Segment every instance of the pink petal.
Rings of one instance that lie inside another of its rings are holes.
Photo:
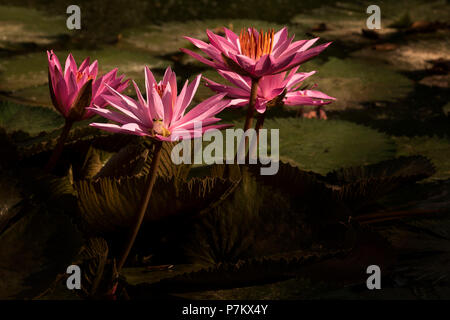
[[[239,54],[234,56],[236,60],[236,61],[240,66],[242,68],[246,71],[250,73],[253,73],[255,65],[255,61],[252,59],[244,55]]]
[[[329,96],[324,93],[320,91],[314,90],[304,90],[299,92],[308,97],[310,97],[318,99],[325,99],[336,100],[336,98]]]
[[[173,114],[173,106],[172,93],[170,87],[171,86],[168,86],[165,91],[161,100],[164,108],[164,124],[167,128],[169,126],[172,120]]]
[[[201,74],[199,74],[192,83],[187,86],[187,81],[186,83],[177,99],[174,109],[174,111],[173,120],[176,121],[183,115],[186,109],[192,101],[193,98],[197,90],[200,83],[201,78]]]
[[[206,86],[215,91],[219,93],[223,93],[221,92],[227,93],[227,96],[231,98],[248,98],[250,94],[250,91],[247,91],[240,88],[236,88],[223,85],[206,78],[204,78],[207,83]]]
[[[258,99],[256,104],[255,106],[255,110],[259,113],[261,114],[265,112],[267,107],[267,100],[263,99]]]
[[[234,72],[228,71],[218,70],[218,73],[227,80],[229,81],[238,87],[244,90],[249,91],[251,90],[251,79],[248,77],[242,76]]]
[[[161,98],[155,87],[153,87],[150,94],[148,105],[151,111],[151,114],[157,119],[165,120],[164,119],[164,106],[162,102]]]
[[[81,72],[85,72],[85,69],[89,67],[90,61],[90,57],[87,57],[82,63],[79,68],[78,71]]]
[[[292,75],[287,82],[286,85],[287,88],[290,89],[296,86],[306,79],[307,78],[316,73],[316,71],[310,71],[312,72],[304,73],[297,73]]]
[[[230,52],[234,54],[237,54],[241,51],[239,51],[237,46],[223,37],[215,34],[208,30],[207,29],[207,33],[211,43],[215,47],[219,49],[222,52],[227,53],[225,52]]]
[[[98,71],[98,62],[96,59],[89,67],[89,75],[93,78],[95,79],[97,77]]]
[[[225,27],[223,28],[227,39],[232,43],[234,44],[238,51],[240,51],[240,49],[239,36],[235,34],[235,33],[228,29],[228,28]]]
[[[125,124],[130,123],[135,121],[135,119],[126,115],[126,114],[111,111],[111,110],[104,108],[100,108],[96,106],[96,107],[87,108],[87,109],[92,111],[92,112],[101,116],[105,118],[116,122],[121,124]],[[139,123],[144,127],[146,126],[142,123]]]
[[[126,96],[121,94],[112,88],[110,86],[106,85],[113,94],[113,96],[104,96],[104,97],[108,104],[109,104],[116,109],[130,117],[136,122],[140,122],[139,118],[140,114],[139,108],[134,100]]]
[[[286,42],[288,35],[287,27],[284,27],[276,33],[275,32],[274,39],[273,49],[272,51],[276,50],[279,46],[284,44],[284,42]]]
[[[292,68],[298,65],[311,59],[319,54],[328,47],[331,43],[332,42],[330,42],[315,47],[304,52],[300,52],[295,55],[295,57],[286,67],[282,68],[281,67],[282,71]]]
[[[265,75],[270,69],[273,64],[273,61],[271,55],[264,55],[258,60],[254,68],[254,74],[259,77]]]
[[[132,123],[121,126],[113,124],[105,123],[91,123],[90,126],[98,128],[107,131],[115,133],[121,133],[132,134],[140,136],[147,136],[150,135],[146,132],[136,124]]]
[[[192,109],[183,117],[171,125],[175,127],[182,125],[188,122],[202,120],[218,113],[228,106],[230,102],[227,100],[223,100],[226,94],[222,93],[223,94],[218,94],[205,100]]]
[[[77,66],[75,61],[71,53],[69,53],[65,63],[64,75],[67,80],[70,73],[76,73],[77,71]]]
[[[47,53],[48,57],[49,65],[51,65],[51,69],[53,70],[56,65],[56,67],[62,74],[62,71],[60,63],[58,58],[55,53],[54,53],[52,49],[50,52],[48,50]]]
[[[152,127],[153,123],[153,117],[151,113],[150,114],[150,109],[148,108],[147,103],[144,99],[136,83],[133,80],[133,83],[138,99],[141,108],[142,121],[146,126],[151,127]]]
[[[149,104],[150,100],[150,96],[152,91],[157,83],[152,73],[148,67],[146,65],[145,67],[145,82],[146,90],[147,104]]]
[[[55,91],[55,95],[59,105],[62,107],[62,115],[67,116],[71,106],[68,102],[67,96],[68,96],[66,83],[62,78],[56,85]]]
[[[216,65],[213,61],[209,60],[194,52],[190,50],[183,48],[180,49],[180,50],[185,53],[191,56],[201,62],[211,67],[215,68],[216,66]]]
[[[162,84],[163,86],[167,86],[168,83],[170,78],[171,78],[173,72],[172,71],[170,67],[170,66],[166,68],[165,73],[163,77]]]

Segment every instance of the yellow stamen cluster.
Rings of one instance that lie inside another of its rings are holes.
[[[241,53],[257,61],[261,56],[269,54],[272,52],[274,41],[274,30],[272,29],[266,32],[261,30],[258,37],[251,31],[246,30],[242,29],[239,38],[241,49]]]
[[[83,72],[81,72],[77,71],[76,78],[77,83],[84,77],[85,73]],[[92,79],[95,79],[91,76],[88,76],[87,82],[88,81]]]
[[[163,121],[161,120],[154,119],[153,122],[153,127],[151,130],[151,134],[154,135],[158,134],[164,137],[167,137],[171,135],[171,133],[168,129],[164,127]]]
[[[156,84],[154,85],[156,90],[160,96],[161,98],[163,94],[166,86],[162,84],[158,85],[159,84]]]

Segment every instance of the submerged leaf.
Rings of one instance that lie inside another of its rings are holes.
[[[154,145],[152,142],[142,139],[138,139],[127,145],[114,155],[109,160],[96,176],[96,178],[101,177],[131,177],[139,174],[144,175],[148,174],[152,159]],[[182,179],[186,178],[192,165],[186,164],[175,165],[171,159],[171,153],[176,143],[169,142],[165,142],[162,147],[160,164],[158,167],[158,175],[162,177],[174,177]]]
[[[22,208],[27,211],[21,219],[8,228],[0,237],[0,298],[5,299],[17,298],[22,299],[31,299],[49,287],[57,275],[64,272],[75,256],[82,244],[82,237],[67,215],[60,211],[54,212],[48,212],[45,208],[31,207]]]
[[[430,160],[422,156],[413,156],[407,157],[403,156],[398,158],[384,161],[372,165],[349,167],[333,171],[327,174],[326,178],[329,183],[340,185],[373,178],[390,178],[397,177],[414,180],[420,180],[428,177],[434,174],[435,170],[433,165]]]
[[[288,257],[268,257],[257,259],[242,260],[235,263],[225,263],[169,278],[165,278],[158,282],[152,284],[144,283],[138,284],[134,288],[130,288],[130,292],[137,295],[154,292],[164,293],[168,292],[172,293],[189,292],[251,286],[285,280],[294,277],[300,273],[306,268],[312,266],[316,263],[332,258],[345,256],[346,251],[338,251],[324,254],[312,254],[299,257],[292,255]]]
[[[85,298],[104,298],[105,294],[109,292],[116,276],[115,264],[108,260],[108,256],[109,250],[107,242],[102,238],[91,238],[82,248],[79,253],[78,258],[75,264],[79,266],[81,270],[83,270],[82,274],[81,289],[81,296]]]
[[[313,230],[338,223],[338,217],[342,215],[341,210],[346,211],[333,201],[331,190],[318,180],[315,174],[302,171],[288,164],[280,163],[279,172],[273,176],[259,176],[259,166],[240,167],[242,178],[234,193],[224,202],[205,213],[195,225],[190,239],[184,247],[187,254],[193,263],[211,264],[235,262],[241,259],[261,257],[277,253],[295,250],[308,249],[312,246],[336,237],[341,231],[335,230],[324,237],[322,233],[313,234]]]
[[[112,231],[130,226],[139,207],[148,177],[147,175],[132,177],[126,177],[119,179],[106,177],[97,179],[93,181],[83,180],[75,183],[75,187],[78,193],[79,204],[81,211],[81,218],[88,228],[95,233],[100,233]],[[192,179],[188,181],[174,177],[157,177],[154,189],[144,221],[151,221],[178,214],[197,214],[202,210],[226,198],[229,193],[235,188],[237,182],[216,178]]]
[[[373,204],[384,196],[389,194],[398,189],[433,175],[435,171],[433,165],[427,158],[420,156],[402,157],[395,159],[384,161],[374,165],[346,168],[332,172],[327,175],[327,181],[331,184],[335,185],[333,188],[334,196],[337,200],[345,203],[354,213],[369,205]]]

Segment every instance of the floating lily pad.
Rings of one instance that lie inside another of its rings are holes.
[[[432,65],[430,61],[441,59],[446,59],[450,54],[450,44],[448,37],[445,33],[437,33],[431,34],[427,33],[424,35],[415,35],[411,42],[395,44],[392,50],[379,51],[374,49],[374,47],[369,47],[363,48],[352,53],[351,56],[360,59],[364,59],[372,61],[376,63],[382,63],[390,65],[394,69],[403,71],[422,70],[430,69]],[[442,82],[441,86],[445,86],[445,82],[448,81],[445,77],[441,75],[442,79],[440,82]],[[426,84],[432,81],[432,79],[422,81]]]
[[[280,141],[280,159],[290,161],[298,165],[301,169],[314,171],[323,174],[338,168],[359,165],[366,165],[392,158],[395,154],[395,144],[387,135],[367,127],[345,121],[335,120],[325,120],[290,118],[278,118],[274,119],[267,119],[263,126],[268,129],[279,129]]]
[[[0,179],[0,235],[3,230],[11,219],[14,217],[18,210],[18,208],[13,207],[19,203],[22,198],[18,185],[18,181],[12,177],[2,172],[2,175]]]
[[[444,107],[443,105],[442,112],[447,116],[449,116],[450,114],[450,102],[448,102]]]
[[[450,152],[450,142],[447,138],[429,137],[393,137],[393,138],[397,145],[397,156],[405,155],[406,156],[419,154],[428,157],[433,163],[436,169],[436,173],[428,179],[434,180],[437,179],[446,179],[450,178],[450,163],[448,160],[448,155]]]
[[[207,40],[206,29],[209,29],[217,33],[217,28],[226,27],[239,33],[242,28],[246,28],[252,26],[259,29],[262,28],[264,29],[273,28],[277,30],[282,28],[283,26],[259,20],[231,19],[216,20],[203,20],[184,22],[172,22],[159,25],[154,25],[143,27],[139,27],[139,29],[130,29],[124,33],[124,43],[131,44],[136,47],[144,49],[154,54],[160,55],[179,52],[179,48],[190,46],[190,42],[184,39],[183,36],[187,36]]]
[[[56,278],[59,273],[64,273],[77,253],[82,243],[81,236],[68,217],[61,212],[56,213],[49,213],[44,209],[34,209],[4,232],[0,237],[0,298],[6,299],[10,298],[33,298],[48,288]]]
[[[51,131],[60,127],[65,123],[62,116],[56,112],[50,109],[42,107],[28,106],[17,104],[10,102],[0,101],[0,126],[6,129],[7,132],[11,132],[20,130],[26,132],[32,136],[38,135],[40,132]]]
[[[306,30],[315,35],[329,39],[339,38],[337,39],[347,42],[366,42],[368,41],[359,35],[361,29],[365,27],[365,22],[367,18],[365,14],[365,8],[358,4],[352,3],[346,3],[340,2],[330,6],[323,6],[300,13],[291,19],[291,21],[294,25],[294,29],[298,35],[298,30],[303,33]],[[315,30],[320,24],[324,24],[322,28]],[[333,20],[329,18],[333,16]]]
[[[317,73],[306,82],[318,84],[318,89],[329,95],[338,99],[324,108],[329,109],[341,109],[357,107],[363,102],[378,101],[394,101],[397,99],[404,98],[413,88],[413,82],[404,76],[391,70],[385,66],[356,59],[340,59],[331,57],[325,64],[318,66],[314,60],[306,64],[303,69],[308,71],[317,69]]]
[[[387,135],[365,126],[342,120],[320,120],[289,117],[290,118],[281,118],[265,119],[264,128],[269,129],[279,129],[279,150],[280,160],[294,164],[303,170],[313,171],[324,175],[329,171],[344,167],[372,164],[381,161],[393,158],[395,154],[395,142]],[[204,138],[203,145],[203,161],[210,156],[211,146],[215,140],[215,136],[211,142]],[[222,130],[223,142],[222,149],[224,160],[227,155],[227,143],[233,143],[226,140],[226,131]],[[261,154],[271,156],[270,146],[271,142],[270,130],[267,139],[269,149],[268,153],[265,148],[261,149]],[[233,123],[234,127],[239,129],[243,127],[243,120],[231,121],[225,121],[225,123]],[[239,110],[230,110],[225,112],[241,114]],[[235,138],[234,149],[237,152],[238,142]],[[206,133],[205,137],[209,137],[210,133]],[[205,152],[207,147],[209,152]]]
[[[62,15],[50,15],[46,12],[40,11],[27,7],[0,6],[0,34],[2,35],[0,39],[0,48],[15,49],[24,45],[46,45],[54,41],[56,36],[69,33],[66,24],[66,18]],[[25,47],[20,48],[25,50]]]
[[[199,271],[202,267],[201,265],[189,264],[185,264],[183,265],[177,265],[172,268],[168,270],[163,270],[151,271],[147,268],[137,267],[124,268],[122,273],[126,278],[127,283],[132,285],[136,285],[142,283],[155,283],[160,281],[163,279],[174,277],[174,276],[192,272]]]

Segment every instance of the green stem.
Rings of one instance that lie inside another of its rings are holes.
[[[145,215],[147,209],[154,185],[156,180],[158,167],[159,165],[162,147],[162,141],[155,141],[155,147],[153,157],[151,165],[149,172],[147,186],[144,196],[141,203],[140,209],[136,217],[135,223],[133,228],[130,234],[128,239],[127,244],[121,256],[117,265],[117,273],[120,273],[121,270],[126,261],[127,258],[134,243],[139,230]]]
[[[251,89],[249,100],[249,106],[248,106],[246,118],[244,126],[244,135],[248,129],[251,128],[254,116],[255,107],[257,99],[257,94],[259,83],[259,78],[252,78]],[[244,152],[247,158],[247,150],[249,143],[248,138],[249,137],[245,136],[245,143]],[[235,156],[235,160],[237,164],[237,162],[239,150],[238,146],[238,151]]]
[[[73,120],[66,119],[65,124],[62,130],[61,134],[59,138],[56,146],[50,158],[45,167],[45,172],[50,173],[53,169],[57,163],[62,153],[64,146],[64,144],[67,138],[73,124]]]
[[[254,78],[253,80],[252,78],[251,90],[249,102],[249,106],[247,112],[246,120],[244,126],[244,132],[248,130],[252,125],[254,114],[257,97],[257,94],[259,82],[259,78]]]
[[[255,126],[255,130],[257,135],[257,137],[259,137],[259,133],[260,129],[262,129],[264,124],[265,116],[265,112],[259,115]]]
[[[256,143],[252,149],[252,150],[249,149],[249,153],[247,155],[247,160],[249,159],[250,155],[254,152],[254,148],[256,148],[258,151],[259,141],[259,137],[260,129],[262,129],[264,123],[265,117],[265,112],[263,113],[258,115],[255,127],[256,135]],[[250,148],[252,146],[248,147]]]

